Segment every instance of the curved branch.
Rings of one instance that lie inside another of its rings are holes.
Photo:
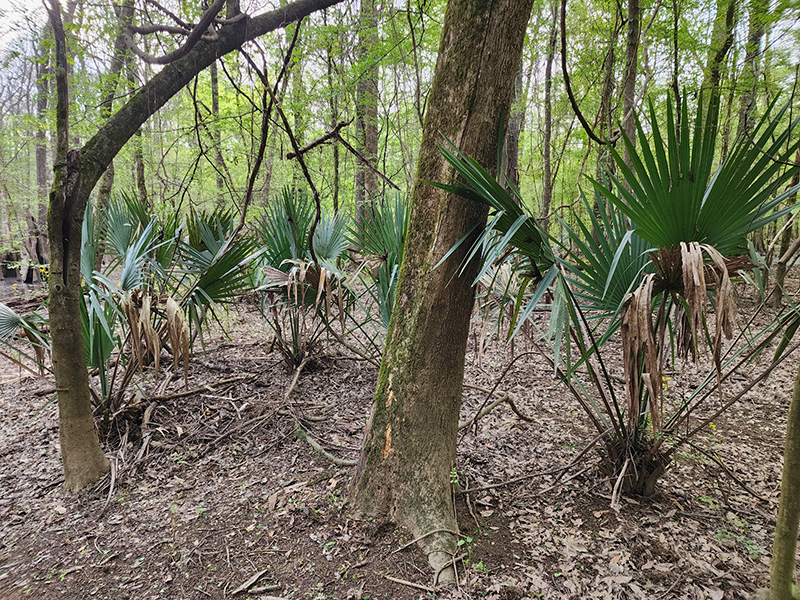
[[[191,25],[185,22],[172,12],[168,9],[155,0],[146,0],[147,3],[152,5],[159,10],[171,18],[175,22],[180,26],[187,30],[187,32],[192,29]]]
[[[222,8],[226,0],[215,0],[211,6],[205,13],[189,34],[184,45],[177,49],[161,57],[154,57],[147,54],[143,51],[135,44],[131,30],[126,31],[125,38],[128,48],[137,56],[145,62],[149,64],[168,64],[186,56],[194,47],[201,38]]]
[[[566,0],[561,0],[560,22],[561,36],[561,62],[566,91],[571,105],[575,114],[579,120],[590,139],[601,145],[609,144],[609,140],[605,141],[600,138],[593,132],[591,127],[579,108],[571,86],[571,82],[567,68],[566,27]]]
[[[166,25],[156,25],[144,26],[130,25],[127,29],[134,34],[143,35],[147,35],[155,33],[166,33],[182,35],[189,35],[192,30],[184,28]]]

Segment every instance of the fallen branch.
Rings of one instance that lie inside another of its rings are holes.
[[[259,580],[270,569],[264,569],[259,571],[238,587],[230,593],[231,595],[235,595],[242,592],[247,590]]]
[[[419,584],[402,579],[393,577],[387,575],[383,575],[384,578],[390,581],[407,586],[425,591],[431,593],[435,593],[435,589],[431,587]],[[450,566],[448,562],[448,567]]]
[[[470,384],[464,384],[464,387],[468,387],[483,392],[490,396],[495,396],[497,399],[489,405],[485,405],[475,416],[468,420],[459,424],[458,428],[459,430],[470,427],[473,423],[481,418],[502,403],[508,404],[512,411],[521,419],[527,422],[533,422],[534,419],[526,416],[517,408],[511,395],[507,393],[500,394],[482,387]]]
[[[343,459],[336,457],[326,451],[304,430],[297,417],[293,415],[294,427],[294,434],[299,440],[308,443],[316,453],[338,466],[351,467],[356,465],[357,461],[353,460]],[[306,356],[296,369],[294,377],[283,398],[283,403],[286,404],[291,394],[296,388],[301,372],[310,359]]]

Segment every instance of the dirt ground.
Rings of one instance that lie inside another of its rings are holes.
[[[679,453],[651,498],[624,498],[617,511],[610,506],[613,483],[599,473],[595,449],[571,464],[595,435],[580,409],[541,357],[531,353],[516,360],[497,388],[514,395],[523,420],[503,403],[460,436],[457,470],[461,488],[481,490],[457,498],[461,553],[458,584],[434,590],[427,563],[407,532],[389,523],[354,520],[347,503],[353,468],[335,466],[294,435],[295,418],[328,453],[345,460],[357,459],[377,375],[376,367],[333,346],[303,372],[289,399],[284,397],[293,377],[270,347],[272,335],[252,306],[244,304],[223,318],[224,331],[216,328],[191,362],[188,384],[165,371],[147,374],[135,399],[108,434],[106,449],[112,472],[93,489],[70,497],[62,493],[54,385],[3,360],[0,407],[0,598],[192,599],[253,598],[363,599],[482,598],[497,600],[548,598],[745,599],[767,582],[770,548],[778,501],[785,420],[797,361],[794,357]],[[473,335],[467,361],[467,386],[493,387],[511,361],[511,349],[495,341],[479,356]],[[668,395],[680,396],[698,380],[693,368],[679,363],[668,384]],[[465,388],[462,421],[471,418],[487,398],[483,391]],[[726,395],[762,370],[765,359],[735,376]],[[720,403],[713,397],[704,409],[706,415]],[[516,356],[527,349],[517,343]]]

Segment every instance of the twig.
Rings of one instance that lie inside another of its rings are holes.
[[[179,398],[208,391],[213,391],[214,387],[245,380],[251,379],[255,376],[249,373],[248,375],[240,376],[227,379],[212,383],[208,383],[201,387],[186,391],[163,395],[156,395],[145,398],[150,401],[158,401]]]
[[[247,590],[259,580],[270,569],[264,569],[259,571],[238,587],[230,593],[231,595],[235,595],[242,592]]]
[[[464,387],[468,387],[486,393],[490,396],[494,395],[497,399],[489,405],[485,405],[477,414],[468,420],[458,424],[458,430],[470,427],[475,421],[483,417],[499,405],[503,403],[507,403],[513,412],[521,419],[527,422],[534,422],[533,418],[528,417],[519,411],[514,402],[510,394],[506,392],[500,395],[495,392],[479,386],[464,383]]]
[[[431,593],[435,593],[435,589],[431,587],[419,584],[402,579],[393,577],[387,575],[383,575],[384,578],[390,581],[418,589]]]
[[[714,456],[704,449],[698,446],[692,442],[687,440],[686,443],[693,448],[713,461],[720,466],[723,470],[734,482],[759,501],[767,503],[767,500],[755,492],[740,479],[733,474],[730,470],[718,457]]]
[[[367,167],[376,174],[391,187],[400,192],[400,188],[389,179],[379,170],[370,163],[359,151],[354,148],[337,133],[336,138]]]
[[[287,153],[286,158],[290,160],[298,156],[307,152],[321,144],[322,144],[334,137],[338,138],[340,130],[352,123],[353,119],[346,122],[340,121],[332,131],[328,132],[321,137],[295,152],[291,152]]]

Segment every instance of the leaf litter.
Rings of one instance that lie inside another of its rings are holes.
[[[189,363],[186,383],[182,366],[152,402],[142,401],[118,419],[105,447],[117,474],[113,487],[109,475],[91,490],[69,497],[62,495],[56,408],[51,383],[30,376],[9,362],[3,364],[0,401],[0,599],[35,598],[335,598],[350,599],[485,598],[493,600],[532,598],[675,598],[726,600],[749,597],[766,584],[772,535],[778,502],[785,421],[795,367],[782,366],[694,441],[706,454],[687,446],[668,469],[652,498],[622,497],[618,510],[611,510],[612,482],[598,473],[594,450],[580,455],[593,436],[588,422],[544,359],[532,354],[515,362],[497,389],[514,398],[515,410],[503,402],[460,433],[456,471],[461,489],[474,490],[456,500],[462,560],[458,584],[430,592],[431,573],[408,533],[389,523],[354,519],[346,504],[353,468],[335,466],[295,436],[295,422],[328,453],[349,460],[357,459],[377,377],[374,365],[338,356],[321,358],[303,372],[289,400],[283,398],[293,379],[277,354],[269,354],[270,332],[246,304],[226,319],[227,334],[217,331]],[[486,347],[482,338],[480,347],[469,350],[461,422],[469,422],[487,401],[482,389],[491,389],[511,361],[509,347],[495,341]],[[680,394],[695,386],[704,373],[682,362],[665,387],[665,394]],[[735,483],[719,463],[758,494],[758,499]],[[143,390],[156,388],[155,375],[144,373]],[[746,385],[746,373],[729,385]],[[621,377],[621,359],[612,368]]]

